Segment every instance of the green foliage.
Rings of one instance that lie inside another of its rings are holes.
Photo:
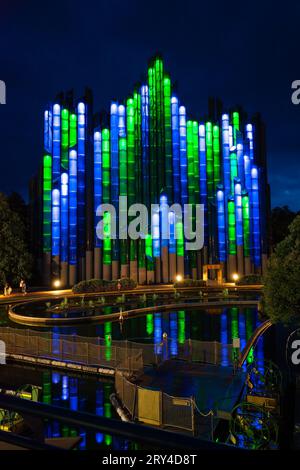
[[[235,284],[238,285],[242,286],[243,285],[259,285],[263,283],[262,276],[258,274],[249,274],[251,275],[246,275],[240,278]]]
[[[14,285],[18,286],[21,278],[26,279],[26,280],[31,278],[32,268],[32,260],[26,241],[26,228],[24,222],[18,213],[11,208],[8,199],[4,195],[0,193],[0,287],[3,287],[4,283],[8,282]]]
[[[185,279],[183,280],[178,282],[177,280],[174,284],[174,288],[189,287],[202,287],[206,286],[206,281],[200,280],[189,279]]]
[[[289,227],[289,235],[281,242],[277,246],[275,251],[269,259],[267,272],[264,278],[264,312],[274,323],[279,322],[286,324],[296,321],[300,322],[300,215],[298,215]]]
[[[120,290],[127,290],[136,288],[137,283],[131,279],[127,278],[123,278],[119,280],[108,281],[101,279],[93,279],[79,282],[79,283],[74,285],[72,289],[73,293],[94,293],[103,291],[108,292],[119,291],[119,283],[120,285]]]

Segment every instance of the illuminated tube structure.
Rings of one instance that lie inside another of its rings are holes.
[[[74,285],[77,281],[77,151],[73,149],[69,153],[69,285]]]
[[[234,181],[234,189],[235,209],[236,231],[237,260],[237,273],[241,278],[244,274],[244,256],[243,239],[244,241],[243,234],[243,225],[242,202],[242,188],[240,180],[237,177]]]
[[[32,191],[39,192],[40,200],[30,198],[42,212],[31,210],[37,219],[34,234],[38,253],[43,260],[44,284],[49,285],[53,280],[60,279],[62,286],[73,286],[76,282],[94,277],[109,280],[129,277],[141,284],[148,283],[173,282],[178,274],[184,277],[201,278],[211,265],[221,265],[224,278],[231,282],[235,273],[242,274],[262,273],[268,251],[268,236],[269,192],[266,171],[263,132],[263,124],[256,118],[251,122],[243,122],[244,112],[213,112],[205,122],[191,116],[172,89],[172,79],[166,71],[161,57],[154,57],[149,64],[146,83],[137,84],[125,101],[111,101],[109,113],[94,114],[91,92],[87,91],[79,101],[73,100],[70,94],[59,94],[60,99],[48,106],[43,115],[44,131],[44,154],[40,182],[36,179]],[[186,230],[189,222],[195,232],[196,204],[204,205],[204,244],[201,249],[188,250],[189,235]],[[140,232],[134,240],[128,237],[128,226],[135,220],[134,211],[128,212],[131,206],[139,202],[146,206],[146,227],[140,227]],[[99,237],[98,226],[106,233]],[[166,217],[166,205],[172,208]],[[153,204],[162,206],[150,211]],[[192,211],[188,211],[186,204],[191,204]],[[102,204],[112,205],[103,209]]]

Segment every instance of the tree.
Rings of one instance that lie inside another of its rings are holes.
[[[276,207],[272,209],[271,216],[272,243],[274,247],[280,242],[288,235],[289,231],[289,227],[292,222],[297,215],[297,213],[290,210],[288,206],[284,206],[282,207]]]
[[[11,209],[8,198],[4,195],[0,193],[0,285],[3,287],[4,282],[8,282],[14,285],[18,285],[21,278],[30,279],[31,276],[32,260],[31,256],[29,252],[26,240],[26,230],[24,222],[18,213]]]
[[[300,215],[297,215],[289,227],[289,233],[284,240],[277,245],[274,252],[269,259],[267,272],[264,278],[264,311],[274,323],[279,322],[286,324],[293,322],[300,322]]]

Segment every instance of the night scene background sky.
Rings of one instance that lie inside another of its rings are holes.
[[[179,99],[186,105],[188,114],[200,118],[206,114],[208,96],[221,97],[225,106],[242,105],[250,114],[260,111],[267,127],[267,150],[269,177],[271,185],[272,206],[287,204],[295,210],[300,210],[300,107],[291,103],[291,82],[300,78],[299,38],[300,34],[300,2],[277,2],[266,0],[241,1],[237,2],[192,0],[154,0],[146,2],[135,0],[55,0],[42,2],[38,0],[1,0],[0,50],[1,54],[0,79],[7,83],[7,104],[0,107],[0,153],[1,157],[0,192],[18,191],[26,198],[28,181],[40,165],[43,152],[43,110],[45,105],[54,98],[59,91],[74,88],[76,96],[81,97],[86,85],[94,91],[94,110],[108,109],[110,100],[124,98],[132,91],[134,83],[146,72],[148,59],[158,51],[162,53],[167,68],[173,81],[177,82]]]

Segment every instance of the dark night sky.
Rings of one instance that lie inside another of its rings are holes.
[[[1,157],[0,190],[7,192],[15,190],[26,196],[28,180],[35,172],[42,158],[42,124],[43,108],[59,91],[74,88],[79,97],[87,84],[94,92],[95,110],[107,109],[112,98],[124,98],[131,92],[134,84],[146,70],[148,58],[158,51],[162,53],[168,70],[178,85],[179,96],[190,114],[200,117],[206,114],[208,96],[219,96],[227,106],[241,104],[251,114],[260,110],[267,126],[268,164],[273,206],[286,204],[296,210],[300,210],[300,107],[291,103],[291,82],[300,78],[299,40],[300,24],[300,3],[295,1],[276,2],[267,0],[254,0],[247,2],[184,0],[142,2],[137,0],[55,0],[42,2],[34,0],[1,0],[0,56],[0,79],[5,80],[7,87],[7,105],[0,107],[0,153]]]

